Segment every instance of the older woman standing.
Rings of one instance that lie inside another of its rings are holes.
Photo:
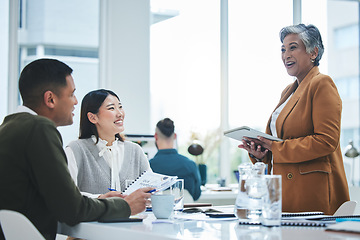
[[[289,212],[312,211],[322,211],[327,214],[333,214],[342,203],[349,200],[349,192],[345,174],[340,146],[340,130],[342,103],[333,80],[328,76],[320,73],[318,66],[324,50],[320,33],[318,29],[312,25],[300,24],[283,28],[280,32],[280,39],[282,43],[281,52],[282,60],[289,75],[297,79],[285,88],[281,95],[281,99],[271,116],[267,124],[266,133],[280,138],[285,141],[279,142],[272,141],[259,137],[259,142],[252,141],[248,145],[245,140],[239,147],[248,151],[253,162],[262,161],[268,164],[270,173],[282,175],[283,193],[283,211]]]

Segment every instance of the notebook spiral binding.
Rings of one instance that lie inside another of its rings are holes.
[[[315,227],[326,227],[327,225],[327,223],[319,222],[312,222],[314,221],[305,222],[287,221],[286,222],[282,221],[281,224],[283,226],[298,226]],[[242,225],[262,225],[261,223],[255,222],[251,222],[239,221],[239,224]]]
[[[303,217],[307,216],[324,215],[324,213],[322,212],[301,212],[297,213],[282,213],[282,217],[284,218],[291,217]]]
[[[142,175],[144,175],[147,171],[146,170],[144,171],[135,179],[121,192],[123,193],[133,184],[139,179],[140,179]]]

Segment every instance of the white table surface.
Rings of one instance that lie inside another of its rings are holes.
[[[195,221],[173,220],[172,223],[152,223],[157,220],[152,213],[146,213],[146,217],[143,222],[133,223],[105,223],[93,222],[81,223],[73,227],[63,224],[59,224],[58,233],[70,236],[82,238],[90,240],[95,239],[105,239],[109,240],[114,239],[143,239],[147,240],[176,239],[204,239],[208,240],[215,239],[261,240],[264,239],[279,240],[294,240],[298,239],[313,240],[325,239],[338,240],[349,240],[360,239],[360,234],[348,233],[344,233],[325,231],[325,227],[289,227],[285,226],[273,228],[269,228],[261,226],[239,225],[237,220],[227,221]]]

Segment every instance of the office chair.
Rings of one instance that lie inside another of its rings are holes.
[[[15,211],[9,210],[0,210],[0,223],[6,240],[16,240],[20,239],[35,240],[45,240],[45,239],[42,235],[28,219],[22,214]]]
[[[346,201],[340,206],[334,214],[333,216],[343,216],[352,215],[354,214],[357,203],[356,201]]]

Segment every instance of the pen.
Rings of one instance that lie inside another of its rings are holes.
[[[360,218],[353,218],[349,217],[351,218],[337,218],[336,221],[337,222],[351,221],[355,221],[360,222]]]
[[[109,191],[118,191],[116,189],[108,188]]]
[[[155,189],[148,191],[148,193],[151,193],[156,191],[156,189]]]

